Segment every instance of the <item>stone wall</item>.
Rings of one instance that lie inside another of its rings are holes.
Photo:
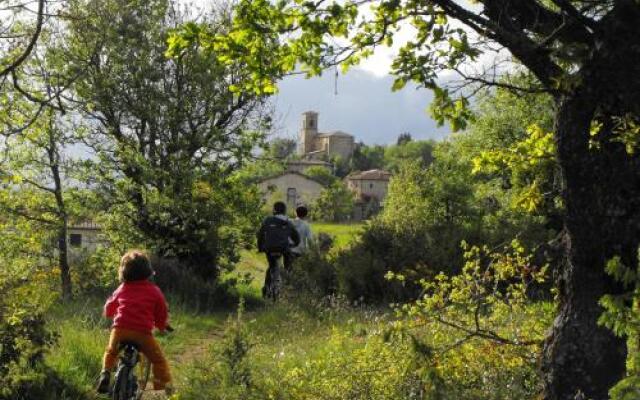
[[[308,205],[316,201],[323,188],[322,184],[296,173],[285,173],[285,174],[272,178],[263,181],[258,184],[259,188],[264,195],[268,204],[272,204],[275,201],[284,201],[290,209],[300,205]]]
[[[357,194],[358,197],[366,196],[370,197],[374,197],[382,202],[386,197],[388,190],[388,180],[371,180],[363,179],[361,180],[348,180],[348,187]]]

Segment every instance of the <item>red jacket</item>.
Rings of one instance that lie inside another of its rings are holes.
[[[168,308],[164,297],[160,289],[154,284],[145,279],[140,281],[126,282],[119,286],[107,301],[104,307],[104,313],[107,318],[113,318],[113,327],[116,327],[151,333],[155,325],[161,332],[167,328]]]

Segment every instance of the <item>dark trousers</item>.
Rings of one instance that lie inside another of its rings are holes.
[[[275,287],[279,289],[281,286],[282,279],[281,275],[279,259],[282,257],[285,270],[290,271],[293,259],[293,255],[289,252],[285,252],[283,253],[267,253],[268,269],[266,273],[265,278],[264,288],[270,288]]]

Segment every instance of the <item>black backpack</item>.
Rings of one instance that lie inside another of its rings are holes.
[[[276,217],[268,217],[264,222],[262,227],[263,243],[263,250],[267,252],[285,252],[290,246],[289,237],[290,239],[292,226],[290,222]]]

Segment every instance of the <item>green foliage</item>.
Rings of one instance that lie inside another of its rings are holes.
[[[407,132],[404,132],[399,135],[396,142],[397,145],[403,145],[412,141],[413,139],[411,134]]]
[[[385,148],[384,157],[384,169],[394,172],[398,172],[404,163],[411,162],[417,162],[422,168],[426,168],[433,162],[434,158],[433,152],[436,144],[432,141],[403,141],[394,146],[389,146]]]
[[[285,276],[285,284],[287,297],[298,298],[309,298],[310,296],[314,298],[322,298],[336,293],[337,286],[335,266],[329,256],[329,252],[333,244],[332,238],[323,233],[316,234],[316,243],[312,246],[301,256],[295,259],[291,269]]]
[[[53,300],[47,280],[47,269],[34,267],[33,258],[20,257],[19,248],[11,248],[18,243],[4,239],[0,247],[0,261],[2,265],[0,272],[0,339],[0,399],[27,398],[41,389],[48,377],[43,362],[44,354],[53,343],[55,336],[46,328],[44,314]]]
[[[540,210],[545,202],[545,194],[550,197],[550,193],[556,195],[546,202],[554,202],[559,195],[558,191],[553,191],[553,177],[557,165],[555,157],[556,151],[552,133],[543,132],[539,126],[533,125],[527,129],[528,137],[509,148],[483,152],[473,160],[474,164],[474,173],[500,174],[508,178],[510,183],[518,188],[518,192],[515,196],[513,207],[523,209],[528,212],[533,213]]]
[[[321,183],[325,186],[330,186],[339,180],[328,168],[320,166],[313,166],[305,169],[304,174],[313,179]]]
[[[480,219],[470,181],[470,168],[456,163],[455,158],[445,158],[444,153],[441,160],[425,171],[417,162],[406,164],[391,180],[383,212],[367,225],[361,237],[349,248],[341,252],[336,258],[339,286],[349,298],[364,297],[367,301],[407,299],[419,294],[419,287],[411,284],[404,286],[388,282],[384,278],[387,271],[402,272],[416,280],[422,277],[431,277],[442,271],[454,274],[462,263],[462,254],[458,244],[463,240],[480,241],[479,232]]]
[[[319,197],[311,208],[311,215],[313,219],[334,222],[346,221],[351,215],[353,208],[354,201],[352,192],[340,181],[336,181],[322,191]]]
[[[356,146],[354,153],[350,162],[350,169],[353,171],[364,171],[374,169],[384,169],[395,173],[399,171],[404,163],[411,162],[417,162],[425,169],[433,162],[434,158],[433,154],[435,146],[435,142],[428,140],[422,141],[406,140],[401,140],[395,145],[382,146],[378,145],[368,146],[361,143]]]
[[[460,380],[459,384],[471,388],[467,393],[460,393],[461,398],[531,398],[539,389],[539,380],[533,367],[547,327],[552,318],[550,305],[534,304],[528,299],[531,287],[542,283],[546,278],[547,266],[537,267],[519,242],[514,241],[502,251],[498,251],[463,244],[465,263],[460,274],[453,276],[440,274],[432,280],[421,280],[424,294],[415,302],[397,307],[398,314],[407,317],[396,324],[396,329],[422,337],[435,330],[437,346],[432,348],[434,362],[444,362],[442,368]],[[483,362],[493,362],[499,352],[502,364],[488,369],[484,373],[491,375],[491,391],[486,389],[473,370],[477,365],[477,361],[470,361],[474,357],[481,357]],[[387,278],[404,282],[406,277],[390,273]],[[508,377],[502,372],[509,369]],[[480,356],[479,351],[487,352]]]
[[[275,138],[270,141],[267,145],[265,156],[272,159],[280,160],[284,160],[292,158],[296,153],[297,144],[296,140],[292,139],[284,138]]]
[[[617,336],[628,338],[633,350],[630,349],[626,376],[611,389],[610,394],[612,400],[626,400],[636,398],[640,392],[640,356],[637,347],[640,342],[640,315],[639,311],[640,301],[640,275],[636,266],[626,265],[618,255],[607,261],[606,268],[607,273],[626,288],[625,293],[618,295],[605,295],[600,300],[600,305],[605,309],[600,317],[598,323],[612,330]]]
[[[375,169],[383,169],[384,167],[385,147],[378,145],[369,146],[359,142],[355,147],[353,154],[350,161],[350,169],[353,171],[365,171]]]
[[[175,26],[188,20],[171,1],[138,2],[78,0],[71,3],[67,41],[70,45],[59,51],[60,57],[68,61],[68,70],[82,72],[72,86],[81,103],[80,112],[94,132],[84,139],[96,155],[88,165],[88,177],[96,182],[100,209],[108,211],[102,220],[114,243],[141,245],[164,257],[177,257],[202,278],[214,280],[221,269],[230,268],[239,258],[237,249],[252,239],[253,227],[259,217],[260,195],[254,187],[247,187],[236,173],[252,155],[252,150],[263,141],[269,122],[260,112],[264,98],[249,94],[238,95],[233,91],[234,80],[242,80],[249,72],[238,65],[227,66],[195,42],[181,49],[179,56],[171,60],[165,57],[166,39]],[[202,22],[221,31],[226,30],[224,15],[214,19],[209,16]],[[199,29],[192,22],[188,29]]]
[[[252,346],[251,339],[247,326],[243,318],[243,301],[239,305],[236,318],[228,318],[223,341],[218,348],[210,350],[214,362],[208,362],[199,366],[194,365],[190,382],[179,394],[178,399],[182,400],[197,399],[258,399],[255,392],[250,361],[248,357]]]
[[[151,262],[155,271],[154,281],[165,293],[178,303],[195,311],[202,312],[220,309],[237,304],[240,298],[239,289],[236,285],[238,279],[231,279],[211,281],[204,280],[190,271],[176,259],[154,257]]]
[[[475,59],[481,52],[469,43],[465,30],[450,25],[444,14],[432,4],[417,5],[412,2],[384,1],[371,4],[370,12],[362,13],[358,3],[349,1],[342,3],[316,4],[291,0],[274,3],[247,0],[237,3],[232,27],[225,34],[206,29],[194,30],[192,26],[185,26],[170,39],[170,54],[177,55],[190,43],[198,42],[217,52],[221,61],[231,65],[241,62],[254,72],[251,79],[238,85],[238,90],[259,93],[271,93],[275,91],[275,82],[298,67],[311,76],[320,74],[324,68],[341,63],[344,71],[371,55],[376,45],[392,46],[394,34],[403,22],[409,22],[417,33],[402,46],[392,65],[392,71],[397,77],[392,90],[399,90],[410,80],[435,92],[434,115],[441,124],[447,118],[451,121],[454,129],[464,128],[470,116],[467,99],[463,96],[451,95],[447,89],[441,89],[436,78],[439,70],[456,68],[466,61]],[[325,40],[330,37],[345,39],[341,42]],[[434,51],[423,52],[424,47]],[[421,11],[416,15],[416,7]]]
[[[285,164],[279,161],[267,160],[262,158],[252,162],[248,162],[235,172],[234,176],[240,181],[250,184],[254,183],[266,178],[278,175],[286,170]]]
[[[360,240],[353,246],[340,254],[337,267],[340,285],[352,299],[363,295],[368,299],[404,299],[418,294],[422,288],[413,284],[422,278],[431,279],[440,272],[456,274],[463,264],[463,253],[459,245],[463,240],[473,245],[499,246],[517,237],[529,248],[550,248],[547,244],[561,229],[562,208],[558,201],[557,168],[551,135],[541,128],[551,126],[551,103],[547,97],[530,95],[518,97],[502,89],[486,95],[478,106],[478,111],[469,131],[453,136],[450,140],[436,144],[428,142],[409,142],[400,146],[386,147],[385,158],[396,172],[390,182],[383,212],[367,226]],[[393,286],[382,281],[385,271],[404,273],[408,277],[405,286]],[[397,160],[397,167],[393,167],[392,159]],[[426,164],[425,154],[432,160]],[[531,109],[540,113],[532,115]],[[510,83],[519,82],[515,77]],[[520,80],[529,79],[523,75]]]

